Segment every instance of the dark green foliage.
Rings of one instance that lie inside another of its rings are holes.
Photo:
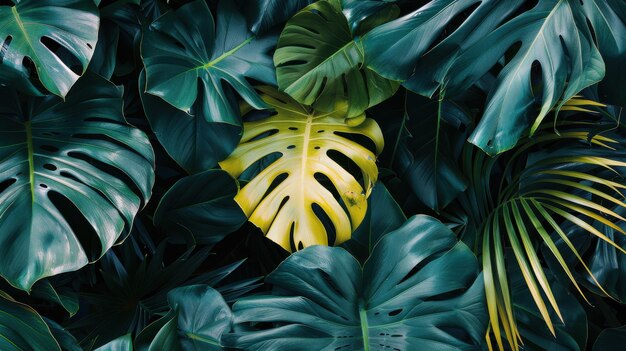
[[[318,0],[0,0],[0,351],[173,351],[232,350],[288,351],[539,350],[623,350],[626,336],[626,133],[623,110],[626,105],[626,3],[622,0]],[[349,230],[338,233],[326,205],[332,200],[334,212],[345,213],[346,224],[365,215],[348,240],[335,247],[298,247],[293,234],[348,238]],[[308,183],[292,181],[291,199],[273,199],[287,177],[304,171],[311,163],[319,167]],[[272,223],[281,214],[282,243],[252,223]],[[311,224],[309,233],[298,233],[297,206],[304,207]],[[243,210],[252,198],[264,199],[250,219]],[[290,117],[289,126],[266,118],[278,115]],[[372,140],[358,130],[366,127],[377,132]],[[246,157],[257,160],[244,170],[239,167]],[[241,153],[241,145],[262,145]],[[255,157],[266,148],[277,152]]]

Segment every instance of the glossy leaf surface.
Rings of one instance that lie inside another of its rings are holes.
[[[274,71],[269,52],[275,44],[275,37],[271,36],[263,38],[254,36],[247,29],[245,18],[236,9],[233,1],[220,2],[216,24],[205,2],[201,0],[196,0],[162,16],[152,23],[144,33],[141,50],[146,72],[146,92],[161,98],[178,109],[188,112],[197,100],[200,107],[196,107],[196,111],[202,111],[204,118],[211,121],[240,125],[239,112],[234,91],[256,108],[266,107],[246,79],[252,78],[265,83],[275,83]]]
[[[28,98],[24,104],[20,105],[18,96],[8,88],[0,88],[0,184],[0,250],[4,253],[0,258],[0,274],[15,286],[27,290],[40,278],[75,270],[98,258],[119,240],[125,227],[129,228],[136,213],[150,197],[153,180],[153,152],[145,133],[126,124],[122,111],[121,90],[100,77],[89,75],[79,81],[76,89],[66,97],[65,103],[58,97]],[[76,231],[93,232],[92,241],[80,241]]]
[[[506,62],[496,81],[494,88],[490,91],[484,114],[468,140],[490,154],[496,154],[512,148],[523,135],[534,132],[552,108],[558,108],[583,89],[601,80],[605,73],[605,66],[588,27],[580,2],[559,0],[539,1],[534,8],[514,18],[482,38],[460,55],[448,73],[446,88],[458,92],[466,89],[480,78],[516,43],[522,43],[512,58]],[[541,67],[541,76],[534,85],[531,79],[531,71],[536,62]],[[537,83],[542,84],[542,90],[534,90]],[[536,98],[540,101],[538,112],[535,104]]]
[[[28,306],[18,302],[5,295],[0,290],[0,349],[4,351],[39,350],[61,351],[61,349],[52,335],[50,330],[42,318],[35,310]]]
[[[2,49],[0,53],[0,63],[9,69],[18,72],[22,78],[30,78],[34,75],[25,64],[25,60],[31,60],[44,87],[54,94],[59,96],[64,97],[80,76],[86,70],[94,51],[98,37],[99,17],[97,8],[92,0],[21,0],[16,2],[15,6],[0,6],[0,38]],[[64,60],[58,50],[53,48],[60,46],[72,56],[78,63],[78,67],[72,67],[68,60]],[[4,79],[4,75],[0,73],[0,83],[13,83]]]
[[[241,125],[217,121],[203,108],[200,100],[196,101],[188,113],[178,109],[156,96],[140,91],[142,105],[151,128],[158,140],[173,159],[190,174],[198,173],[215,167],[218,161],[225,159],[235,148],[239,142],[242,129]],[[140,89],[145,86],[145,72],[141,71],[139,79],[139,85]]]
[[[225,340],[237,348],[248,350],[290,350],[297,349],[305,351],[348,350],[416,350],[420,349],[439,350],[480,350],[486,326],[482,280],[475,257],[465,245],[457,242],[453,233],[437,220],[421,215],[410,218],[402,227],[388,234],[380,241],[363,267],[347,252],[341,248],[314,246],[295,253],[280,265],[267,279],[274,286],[273,295],[244,298],[234,305],[235,322],[242,328],[253,327],[257,322],[276,323],[269,329],[243,331],[225,336]]]
[[[216,351],[223,350],[221,343],[221,337],[224,332],[230,331],[232,320],[232,314],[227,304],[218,292],[207,286],[201,285],[193,285],[178,288],[168,293],[168,301],[171,311],[165,316],[146,329],[147,334],[155,333],[154,338],[148,345],[142,341],[146,334],[138,336],[137,350],[159,351],[163,350],[174,351]]]
[[[368,119],[354,128],[345,123],[344,111],[322,113],[301,105],[286,95],[268,87],[262,87],[262,97],[277,113],[268,118],[244,123],[244,133],[241,143],[229,158],[220,163],[221,168],[237,178],[251,166],[266,157],[279,154],[279,158],[267,166],[240,190],[235,199],[251,222],[260,227],[267,236],[287,250],[295,250],[317,244],[329,245],[338,244],[349,239],[352,232],[363,221],[367,208],[367,199],[378,174],[374,152],[348,138],[352,135],[360,135],[374,142],[376,154],[383,149],[382,133],[375,121]],[[352,160],[360,170],[363,179],[362,184],[330,155],[337,152]],[[335,231],[335,237],[333,241],[313,206],[318,206],[328,218]],[[317,173],[327,177],[335,192],[339,193],[340,201],[316,177]],[[273,183],[277,184],[268,192]],[[343,210],[342,203],[348,208]]]
[[[315,0],[246,0],[241,1],[244,5],[246,16],[249,22],[250,30],[255,33],[261,33],[282,22],[286,21],[301,9],[315,1]]]
[[[373,71],[362,66],[364,59],[360,42],[354,40],[347,20],[338,5],[327,1],[318,1],[302,10],[289,20],[279,39],[274,57],[279,88],[301,103],[307,105],[313,105],[318,111],[329,112],[336,110],[338,104],[345,104],[347,108],[346,117],[351,118],[360,116],[364,110],[385,100],[396,91],[398,84],[382,77]]]

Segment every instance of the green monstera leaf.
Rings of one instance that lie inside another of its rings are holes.
[[[208,286],[202,285],[193,285],[178,288],[171,291],[168,295],[168,302],[171,309],[169,313],[146,328],[138,336],[136,342],[136,351],[218,351],[223,350],[221,339],[223,333],[231,330],[232,322],[232,312],[222,297],[220,293]]]
[[[279,88],[302,104],[309,105],[322,112],[330,112],[336,110],[338,104],[345,104],[347,108],[346,117],[351,118],[361,116],[364,110],[383,101],[393,95],[399,85],[382,77],[370,69],[362,67],[364,60],[361,44],[353,37],[347,20],[338,4],[327,1],[319,1],[306,7],[289,20],[279,39],[274,56],[274,60]]]
[[[485,112],[469,140],[489,154],[496,154],[512,148],[529,130],[532,135],[548,113],[554,108],[558,109],[567,101],[583,89],[601,80],[605,72],[605,66],[588,27],[580,2],[560,0],[539,1],[534,8],[509,21],[482,38],[459,56],[448,73],[445,84],[446,88],[457,92],[467,89],[496,64],[512,46],[521,42],[519,49],[511,59],[506,62],[489,94]],[[536,62],[541,67],[540,88],[533,84],[531,71]],[[534,104],[537,98],[540,102],[540,111],[536,111]]]
[[[14,70],[22,78],[28,78],[34,75],[25,64],[27,60],[31,60],[44,87],[57,96],[64,97],[80,76],[86,70],[94,51],[98,37],[99,19],[98,10],[92,0],[15,0],[15,6],[0,6],[0,47],[0,64]],[[81,65],[77,68],[71,66],[71,61],[64,59],[58,48],[65,50]],[[13,81],[5,81],[6,68],[0,68],[0,83],[13,84]]]
[[[98,258],[118,241],[125,228],[129,228],[136,213],[150,197],[153,181],[153,152],[147,137],[143,132],[126,124],[122,111],[122,91],[102,78],[90,74],[83,77],[64,101],[54,96],[21,99],[14,91],[6,87],[0,88],[0,253],[0,274],[16,287],[27,290],[40,278],[75,270]]]
[[[605,65],[587,23],[583,6],[580,1],[557,0],[540,1],[534,8],[506,21],[524,1],[433,0],[414,12],[376,28],[364,36],[363,43],[367,65],[381,75],[390,79],[403,80],[406,88],[430,97],[440,88],[450,95],[464,92],[495,66],[502,66],[494,86],[490,89],[484,115],[468,140],[490,154],[496,154],[512,148],[523,135],[534,132],[547,114],[554,108],[559,109],[563,103],[585,88],[601,80],[605,72]],[[604,50],[617,58],[622,51],[620,37],[622,32],[619,14],[620,6],[615,5],[612,13],[608,10],[586,10],[591,13],[596,36],[603,42]],[[446,36],[445,29],[457,17],[462,19],[458,28]],[[615,37],[608,36],[607,21],[617,27]],[[535,80],[532,76],[537,64],[541,69]],[[602,14],[610,14],[608,18],[602,19]],[[537,101],[540,106],[538,110],[534,105]],[[603,9],[610,6],[602,4]],[[436,42],[443,35],[443,40]]]
[[[38,313],[30,307],[14,300],[9,296],[0,291],[0,350],[7,351],[40,350],[61,351],[59,345],[53,336],[49,327]]]
[[[249,297],[236,302],[233,308],[236,323],[241,330],[223,336],[227,345],[246,350],[300,350],[304,351],[353,350],[480,350],[486,329],[487,320],[482,283],[476,258],[463,243],[458,242],[454,234],[440,222],[428,216],[420,215],[411,218],[401,227],[382,238],[363,267],[345,249],[320,246],[314,246],[293,254],[276,269],[266,280],[274,286],[274,295]],[[269,329],[253,329],[256,322],[273,323]]]
[[[162,16],[145,29],[141,50],[146,72],[145,92],[161,98],[178,109],[188,112],[198,99],[196,111],[202,111],[202,116],[209,121],[227,123],[240,126],[240,115],[234,91],[255,108],[266,108],[264,104],[246,79],[250,78],[273,85],[275,80],[271,58],[268,54],[275,44],[275,36],[256,37],[248,31],[245,18],[236,9],[232,1],[221,1],[218,7],[216,26],[209,9],[204,1],[196,0]]]
[[[450,66],[461,50],[468,47],[494,29],[522,4],[522,0],[503,1],[493,0],[434,0],[406,15],[375,28],[363,37],[363,44],[368,66],[381,75],[389,79],[404,81],[407,88],[426,96],[432,96],[445,76]],[[451,33],[447,33],[447,26],[452,19],[464,13],[471,14]],[[443,40],[436,42],[443,36]],[[358,4],[362,1],[354,1]]]

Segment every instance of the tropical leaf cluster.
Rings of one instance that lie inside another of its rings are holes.
[[[422,350],[622,350],[626,337],[626,131],[623,112],[626,103],[626,2],[619,0],[0,0],[0,351],[172,351],[237,350],[279,351]]]

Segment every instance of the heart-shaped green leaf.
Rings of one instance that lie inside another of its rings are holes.
[[[279,266],[266,280],[274,286],[273,295],[248,297],[236,302],[233,308],[236,322],[241,331],[226,335],[223,340],[230,346],[251,351],[276,350],[327,351],[336,350],[480,350],[486,329],[487,316],[484,302],[483,283],[475,256],[445,225],[430,217],[421,215],[410,218],[402,227],[386,235],[377,245],[363,267],[345,249],[322,246],[309,247],[292,255]],[[274,326],[266,329],[253,329],[258,321]]]
[[[241,137],[242,126],[229,123],[215,122],[208,113],[202,109],[202,104],[196,100],[189,113],[178,109],[156,96],[144,92],[140,92],[141,99],[145,114],[151,128],[158,140],[172,158],[190,174],[201,172],[215,167],[217,163],[228,157],[238,144]],[[145,86],[145,71],[141,71],[139,79],[139,87]]]
[[[270,84],[275,83],[274,70],[269,52],[275,44],[275,36],[255,37],[248,31],[245,19],[236,9],[233,1],[223,1],[219,4],[216,27],[210,11],[204,0],[196,0],[160,17],[145,30],[141,46],[141,51],[146,71],[146,92],[161,98],[177,108],[188,112],[198,98],[204,118],[210,121],[241,125],[238,105],[233,90],[255,108],[266,108],[246,78],[250,78]]]
[[[178,288],[169,292],[168,300],[171,310],[168,314],[147,327],[137,338],[137,351],[222,351],[221,338],[223,333],[230,331],[232,324],[232,313],[219,292],[206,285],[193,285]]]
[[[176,242],[186,242],[193,244],[213,245],[245,223],[247,218],[244,213],[234,199],[238,191],[238,185],[235,179],[226,172],[221,170],[210,170],[205,172],[186,177],[175,183],[163,197],[155,213],[154,218],[155,225],[161,228]]]

